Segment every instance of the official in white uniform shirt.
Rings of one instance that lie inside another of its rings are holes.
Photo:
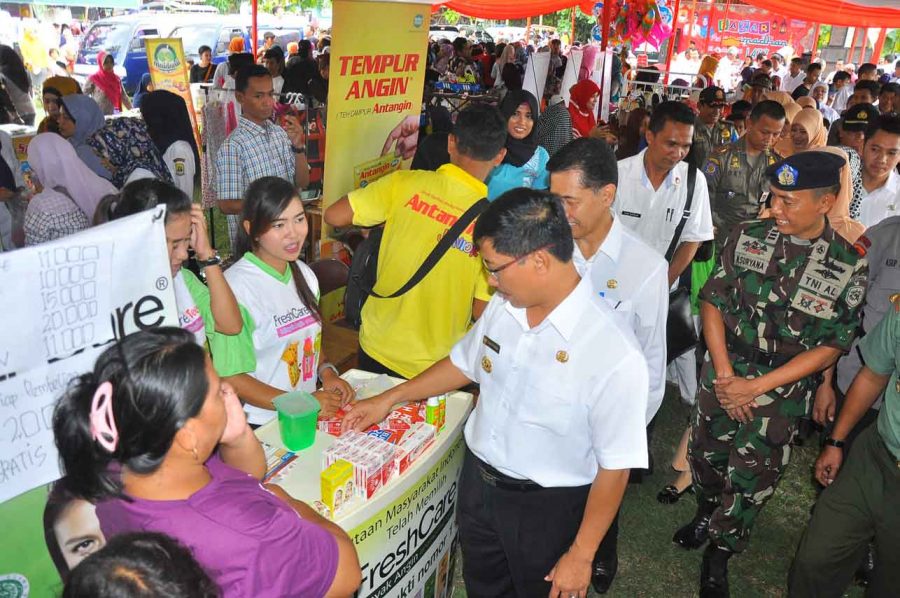
[[[474,237],[493,286],[497,289],[481,318],[445,358],[415,378],[375,398],[355,404],[343,424],[358,430],[382,419],[393,406],[450,391],[474,381],[481,384],[481,395],[464,429],[468,448],[460,480],[458,515],[466,588],[470,596],[585,597],[591,578],[591,565],[597,548],[619,508],[631,468],[647,466],[645,427],[648,385],[647,365],[633,334],[593,290],[589,280],[581,280],[572,261],[573,239],[560,198],[546,192],[519,188],[501,195],[476,221]]]
[[[668,264],[660,255],[614,217],[611,209],[616,193],[618,173],[615,154],[604,140],[583,138],[571,142],[553,156],[547,166],[550,176],[550,191],[561,198],[575,242],[573,260],[579,274],[591,282],[594,293],[605,300],[635,334],[648,366],[649,388],[646,422],[650,423],[661,404],[665,391],[666,353],[666,324],[669,288],[667,277]],[[618,515],[604,538],[595,560],[592,581],[597,593],[605,593],[611,585],[617,570]]]
[[[859,207],[858,220],[868,228],[892,216],[900,215],[900,176],[897,172],[897,167],[900,162],[900,117],[893,115],[879,115],[865,131],[865,142],[862,153],[863,171],[862,175],[863,192]]]

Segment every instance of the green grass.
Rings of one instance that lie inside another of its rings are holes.
[[[671,538],[675,530],[692,518],[696,504],[690,494],[674,505],[662,505],[656,501],[656,493],[674,478],[669,465],[674,450],[687,423],[690,411],[669,393],[659,413],[651,449],[656,463],[656,472],[641,485],[629,485],[620,517],[619,570],[608,597],[685,597],[697,595],[701,551],[685,551],[672,544]],[[794,447],[791,462],[777,491],[760,515],[748,550],[732,558],[729,564],[731,595],[735,598],[755,598],[763,596],[785,596],[788,571],[798,543],[807,523],[815,492],[811,472],[818,450],[814,446]],[[459,562],[454,579],[453,598],[466,597]],[[856,598],[864,595],[860,589],[854,588],[844,595]]]

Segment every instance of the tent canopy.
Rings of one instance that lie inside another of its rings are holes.
[[[895,0],[742,0],[748,4],[762,8],[780,16],[833,25],[864,27],[900,27],[900,3]],[[522,18],[550,13],[577,5],[585,14],[590,14],[595,2],[591,0],[451,0],[447,1],[431,1],[436,5],[443,5],[465,15],[481,18],[502,19]]]

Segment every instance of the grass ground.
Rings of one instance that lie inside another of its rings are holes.
[[[662,505],[656,501],[656,494],[671,478],[670,464],[673,449],[679,440],[689,417],[689,409],[668,395],[659,413],[651,449],[656,463],[656,472],[640,485],[629,485],[620,518],[619,555],[619,571],[608,597],[642,597],[677,598],[697,595],[701,551],[689,552],[674,546],[670,540],[674,531],[692,518],[695,506],[692,496],[687,496],[674,505]],[[734,598],[748,598],[785,596],[787,573],[801,535],[806,525],[815,494],[811,473],[818,450],[814,446],[795,447],[790,465],[777,491],[759,517],[749,549],[744,553],[733,558],[729,564],[731,593]],[[452,598],[464,598],[466,594],[461,576],[461,568],[457,565]],[[861,597],[863,592],[854,587],[845,596]]]

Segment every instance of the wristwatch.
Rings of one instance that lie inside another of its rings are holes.
[[[209,260],[203,260],[197,259],[198,266],[202,270],[208,267],[220,265],[222,260],[217,250]]]
[[[839,449],[845,447],[845,441],[838,440],[830,436],[824,440],[824,445],[832,446]]]
[[[293,153],[298,154],[305,154],[306,152],[306,148],[304,147],[297,147],[293,145],[291,145],[291,149]]]

